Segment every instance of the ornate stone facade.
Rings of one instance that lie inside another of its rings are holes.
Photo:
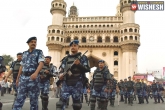
[[[66,4],[64,0],[53,0],[50,6],[52,6],[50,11],[53,17],[52,21],[52,25],[48,26],[48,30],[46,46],[47,44],[50,53],[48,54],[52,56],[52,63],[58,67],[60,66],[60,61],[65,55],[66,51],[69,51],[69,43],[73,40],[80,40],[80,50],[83,54],[87,50],[89,50],[87,54],[91,67],[97,66],[97,63],[99,59],[105,60],[111,72],[118,80],[132,76],[137,72],[137,51],[140,44],[140,38],[139,29],[140,31],[139,25],[135,23],[135,12],[130,9],[130,0],[121,0],[117,8],[117,12],[115,16],[104,16],[82,17],[78,17],[77,7],[73,5],[70,10],[67,18],[66,15]]]

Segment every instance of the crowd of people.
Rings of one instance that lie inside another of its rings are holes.
[[[52,97],[60,98],[56,105],[56,110],[64,110],[68,107],[70,95],[72,98],[72,104],[73,110],[81,110],[83,101],[84,98],[86,102],[89,106],[90,110],[95,110],[96,106],[98,110],[107,110],[108,104],[110,101],[110,106],[114,108],[116,97],[118,101],[118,106],[121,101],[132,106],[134,100],[138,100],[140,104],[144,104],[144,98],[148,104],[149,102],[148,98],[150,97],[154,99],[155,103],[160,103],[160,99],[163,103],[164,101],[161,94],[164,89],[162,85],[158,82],[153,81],[152,85],[149,86],[139,79],[135,82],[131,80],[131,76],[125,79],[118,82],[108,68],[103,59],[98,60],[98,66],[93,74],[93,79],[89,82],[88,78],[87,78],[85,73],[90,72],[90,67],[89,60],[86,55],[87,51],[83,54],[78,51],[80,47],[79,46],[79,41],[77,40],[72,41],[69,45],[71,53],[70,54],[67,52],[65,57],[61,60],[61,64],[59,68],[58,68],[51,63],[51,58],[57,56],[44,56],[42,50],[36,49],[37,41],[37,37],[32,37],[27,40],[28,47],[30,48],[22,53],[17,53],[17,60],[12,63],[10,67],[10,70],[8,74],[4,79],[1,84],[1,91],[5,92],[5,88],[10,88],[10,92],[12,87],[15,92],[15,96],[14,101],[12,106],[12,110],[21,110],[28,93],[30,100],[30,110],[38,110],[38,97],[40,96],[42,104],[42,110],[48,110],[50,85],[53,84],[54,95]],[[13,80],[12,84],[8,81],[8,77],[13,73]],[[54,83],[52,83],[50,79],[54,77]],[[89,91],[90,96],[87,95]],[[120,95],[120,100],[118,99]]]

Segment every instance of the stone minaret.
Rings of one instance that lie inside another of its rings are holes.
[[[71,5],[68,16],[71,18],[78,17],[78,10],[76,6],[74,6],[74,2],[72,7]]]
[[[63,26],[63,17],[66,16],[66,7],[67,5],[65,1],[63,0],[53,0],[51,4],[51,9],[50,11],[53,17],[52,18],[52,25],[48,26],[47,42],[46,43],[47,46],[49,51],[49,54],[52,58],[52,62],[55,66],[59,67],[60,63],[62,47],[62,45],[60,44],[64,43],[64,34],[65,28]]]
[[[131,8],[131,0],[120,0],[120,10],[123,16],[123,23],[120,27],[120,36],[121,40],[122,58],[122,74],[121,72],[120,77],[125,78],[123,77],[127,78],[129,76],[133,76],[133,74],[137,72],[137,54],[138,48],[140,45],[140,38],[139,29],[139,25],[135,23],[135,11],[132,11]]]

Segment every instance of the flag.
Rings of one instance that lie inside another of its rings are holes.
[[[163,67],[163,78],[165,75],[165,67]]]

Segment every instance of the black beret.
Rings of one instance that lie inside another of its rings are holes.
[[[69,46],[71,46],[73,44],[77,44],[78,46],[79,42],[78,40],[73,40],[72,43],[71,41]]]
[[[37,40],[37,38],[35,37],[30,37],[27,41],[26,43],[28,43],[32,40]]]
[[[102,63],[106,62],[103,60],[99,60],[98,63],[102,62]]]
[[[44,57],[47,58],[51,59],[53,57],[49,56]]]
[[[22,53],[20,52],[18,53],[16,54],[18,55],[22,55]]]
[[[131,78],[131,76],[130,76],[127,78]]]

